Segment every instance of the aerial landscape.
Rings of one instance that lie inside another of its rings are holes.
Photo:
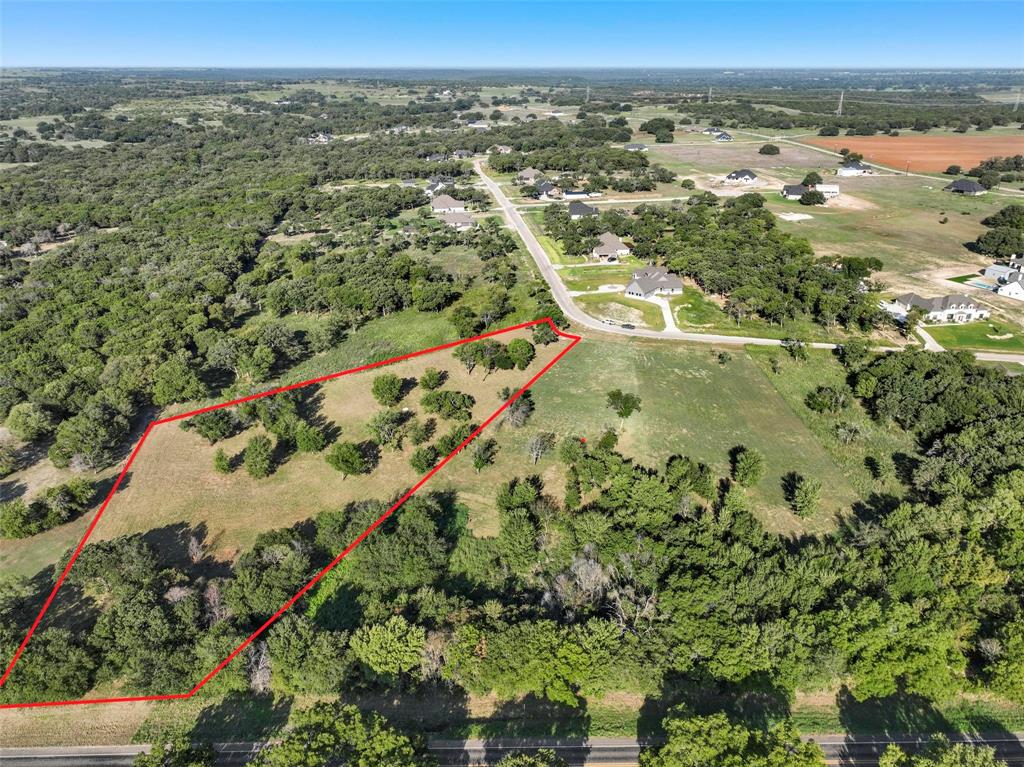
[[[0,765],[519,767],[1024,767],[1024,3],[1016,2],[379,2],[0,2]]]

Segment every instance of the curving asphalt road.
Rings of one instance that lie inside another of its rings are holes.
[[[716,345],[744,346],[749,345],[780,346],[782,341],[775,339],[679,331],[677,327],[668,327],[663,332],[638,328],[630,329],[604,323],[583,312],[572,299],[549,259],[546,252],[514,203],[510,201],[498,184],[483,169],[483,157],[473,160],[474,168],[484,185],[495,199],[504,217],[511,227],[516,230],[548,285],[558,305],[566,316],[576,324],[593,330],[612,334],[646,338],[677,340]],[[980,360],[1011,362],[1024,364],[1024,354],[1005,354],[989,352],[979,352],[974,354]],[[834,349],[838,344],[831,343],[811,342],[807,346],[818,349]],[[941,351],[942,347],[931,340],[931,350]],[[895,351],[899,349],[884,346],[876,351]]]

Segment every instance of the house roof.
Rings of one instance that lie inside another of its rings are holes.
[[[970,179],[958,179],[943,187],[945,191],[976,193],[982,191],[988,191],[985,187],[979,183]]]
[[[801,196],[808,191],[808,187],[801,184],[795,184],[791,185],[783,185],[782,194],[788,196]]]
[[[624,242],[615,234],[611,232],[605,232],[598,236],[599,244],[593,249],[592,253],[596,256],[612,256],[617,255],[620,251],[629,249]]]
[[[639,143],[630,143],[623,146],[627,150],[643,150],[647,148],[645,144]]]
[[[1018,269],[1010,266],[998,264],[993,264],[985,269],[984,272],[986,276],[994,276],[1000,278],[1007,279],[1011,277],[1011,275],[1019,275],[1020,273]]]
[[[535,168],[531,167],[519,171],[518,176],[520,178],[525,178],[530,179],[537,178],[543,175],[542,172]]]
[[[967,296],[962,294],[952,294],[944,296],[931,298],[925,298],[913,293],[908,293],[898,296],[895,300],[902,305],[913,307],[918,307],[928,312],[937,312],[960,308],[975,308],[975,302]]]
[[[432,199],[430,204],[433,209],[438,209],[460,207],[465,207],[465,203],[446,194],[442,194]]]
[[[756,179],[757,177],[755,173],[749,169],[743,169],[735,170],[727,175],[726,179],[730,180],[751,179]]]
[[[724,131],[721,131],[716,137],[716,141],[721,141],[732,140],[732,135]]]
[[[471,216],[465,213],[455,212],[450,213],[442,213],[438,215],[438,219],[451,226],[467,225],[471,225],[475,224],[475,219]]]
[[[627,291],[632,288],[638,289],[641,293],[646,294],[659,289],[668,289],[681,290],[683,286],[681,280],[678,276],[658,267],[647,267],[643,269],[634,271],[632,281],[627,287]]]
[[[569,216],[592,216],[598,214],[598,210],[594,207],[581,202],[571,202],[568,207]]]
[[[541,194],[546,194],[557,188],[553,183],[549,181],[544,180],[539,182],[535,185],[537,189]]]
[[[870,170],[870,167],[858,160],[849,160],[842,163],[841,167],[849,169],[862,170]]]

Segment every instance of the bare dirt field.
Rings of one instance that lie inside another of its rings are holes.
[[[909,161],[911,171],[922,172],[943,172],[949,165],[957,164],[966,169],[975,166],[982,160],[998,156],[1010,156],[1024,153],[1024,136],[985,136],[975,135],[953,136],[902,135],[898,136],[877,136],[814,138],[805,139],[806,143],[836,151],[845,148],[861,153],[867,161],[903,170]]]

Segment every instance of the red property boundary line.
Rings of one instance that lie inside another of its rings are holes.
[[[472,432],[465,440],[426,474],[357,537],[338,555],[188,692],[176,694],[0,704],[0,710],[75,705],[189,699],[222,670],[335,567],[515,401],[582,340],[580,336],[560,331],[549,316],[472,337],[273,389],[241,398],[150,422],[132,452],[102,504],[0,679],[0,688],[5,684],[70,571],[153,428],[157,426],[189,418],[204,413],[240,404],[379,367],[521,329],[546,324],[560,337],[571,339],[571,343],[561,351]]]

